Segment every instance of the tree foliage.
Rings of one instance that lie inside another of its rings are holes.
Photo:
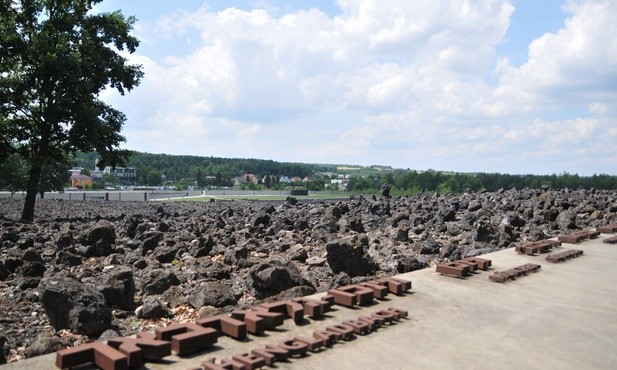
[[[162,184],[162,177],[161,173],[155,170],[151,170],[147,173],[146,178],[146,185],[153,186],[158,186]]]
[[[70,161],[67,159],[63,161],[51,161],[44,163],[41,173],[41,177],[37,189],[42,199],[45,192],[56,191],[63,190],[68,184],[70,180],[70,168],[72,167]]]
[[[27,182],[27,168],[25,163],[17,154],[15,154],[5,156],[4,162],[0,162],[0,189],[6,189],[13,193],[25,189]]]
[[[385,173],[378,173],[367,176],[351,176],[347,190],[354,191],[364,191],[377,192],[383,183],[389,183],[393,188],[393,194],[414,194],[420,191],[436,191],[442,193],[461,193],[467,191],[496,191],[500,189],[522,188],[538,188],[542,186],[549,186],[556,189],[571,188],[593,188],[609,190],[617,188],[617,176],[604,174],[589,176],[572,175],[566,172],[559,175],[555,174],[549,175],[518,175],[494,173],[462,173],[440,172],[432,170],[421,172],[410,170],[398,170]]]
[[[121,52],[134,53],[139,41],[130,34],[135,18],[125,18],[120,12],[93,14],[92,7],[102,0],[0,0],[0,119],[0,153],[16,153],[28,163],[29,170],[26,200],[21,220],[28,221],[33,220],[35,199],[44,164],[62,163],[67,153],[95,150],[101,159],[100,165],[122,163],[129,153],[118,148],[125,138],[119,134],[125,119],[124,114],[98,99],[100,92],[106,88],[114,88],[122,95],[136,86],[142,77],[141,66],[129,64]]]
[[[11,154],[0,165],[0,189],[6,189],[12,192],[20,191],[26,189],[27,185],[29,168],[26,161],[16,154]],[[70,178],[70,174],[69,170],[72,164],[70,158],[66,158],[61,162],[45,162],[41,171],[41,178],[36,191],[43,197],[44,192],[63,190],[68,185]]]
[[[345,170],[338,172],[337,165],[327,164],[282,163],[269,160],[223,158],[142,153],[135,152],[130,159],[128,165],[136,168],[139,184],[148,184],[148,172],[157,171],[165,175],[168,180],[183,184],[192,185],[196,183],[199,187],[214,186],[232,186],[231,179],[251,173],[264,182],[257,187],[279,190],[292,185],[320,191],[330,179],[324,172],[333,174],[350,172]],[[412,195],[422,191],[437,191],[441,193],[461,193],[467,191],[495,191],[501,189],[522,188],[536,188],[546,185],[555,188],[578,188],[617,189],[617,176],[605,174],[582,176],[566,173],[548,175],[483,173],[467,173],[445,172],[432,170],[420,171],[405,169],[393,169],[381,166],[359,167],[349,179],[347,191],[377,193],[384,182],[391,185],[393,195]],[[89,153],[77,153],[76,160],[83,167],[93,167],[96,156]],[[293,184],[279,183],[280,176],[297,177],[309,177],[312,181]]]
[[[129,165],[136,168],[139,172],[140,167],[144,169],[150,168],[159,171],[169,179],[179,181],[186,178],[196,181],[198,171],[201,170],[203,176],[211,176],[218,177],[224,181],[249,173],[254,174],[259,178],[263,178],[266,174],[304,177],[313,175],[318,169],[318,165],[295,163],[278,162],[270,160],[208,157],[143,153],[136,153],[130,158]]]

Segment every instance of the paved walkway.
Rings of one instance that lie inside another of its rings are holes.
[[[546,263],[544,255],[528,256],[515,253],[513,248],[481,256],[493,260],[493,271],[482,271],[466,279],[458,279],[437,274],[432,268],[399,275],[413,282],[412,293],[401,297],[388,295],[388,300],[354,310],[338,306],[323,320],[310,320],[299,326],[288,320],[277,331],[269,331],[262,337],[251,336],[242,342],[221,336],[213,350],[182,358],[169,356],[163,364],[147,364],[148,369],[186,369],[197,365],[207,357],[227,357],[298,335],[310,337],[313,331],[392,306],[408,310],[409,317],[396,324],[380,328],[376,331],[306,356],[275,364],[278,369],[545,369],[616,369],[617,362],[617,246],[601,243],[607,235],[603,233],[600,238],[575,245],[565,243],[556,251],[574,248],[584,250],[584,255],[558,264]],[[542,264],[541,271],[503,284],[489,281],[488,277],[492,272],[506,270],[526,263]],[[55,353],[3,367],[8,369],[54,369]]]

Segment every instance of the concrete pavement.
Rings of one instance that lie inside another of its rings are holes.
[[[357,336],[354,340],[338,342],[329,348],[284,362],[275,363],[277,369],[359,369],[591,369],[617,369],[617,245],[604,244],[601,240],[611,235],[603,234],[598,238],[574,245],[564,243],[557,251],[574,248],[584,250],[584,256],[555,264],[544,261],[546,254],[531,256],[516,254],[513,248],[481,256],[492,260],[492,270],[479,272],[468,278],[460,279],[439,275],[431,268],[404,274],[398,277],[413,281],[412,293],[401,296],[388,295],[386,301],[379,301],[371,306],[352,309],[336,306],[323,320],[310,319],[300,326],[286,319],[284,325],[259,337],[249,335],[244,342],[221,336],[213,349],[184,357],[168,356],[162,364],[147,363],[147,369],[187,369],[198,365],[207,357],[224,358],[299,335],[311,338],[313,331],[389,307],[395,307],[407,310],[410,316],[395,324],[382,327],[369,334]],[[540,271],[506,283],[489,282],[488,276],[495,271],[503,271],[526,263],[536,263],[542,266]],[[4,369],[54,369],[55,353],[0,367]]]

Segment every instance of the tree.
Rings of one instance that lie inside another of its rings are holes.
[[[100,179],[100,183],[102,184],[101,188],[103,188],[107,186],[114,186],[117,184],[117,180],[115,176],[109,173],[103,173]]]
[[[58,161],[59,162],[53,162],[45,163],[41,171],[41,176],[37,190],[42,199],[44,196],[44,192],[56,191],[63,190],[67,185],[70,180],[70,174],[69,170],[71,166],[67,161],[62,162]]]
[[[61,163],[67,153],[96,151],[100,159],[99,166],[123,164],[130,152],[122,149],[118,146],[125,140],[120,131],[125,120],[125,115],[99,99],[99,93],[106,88],[116,89],[121,95],[137,86],[143,74],[140,65],[130,65],[120,51],[134,52],[140,42],[130,34],[135,18],[125,18],[120,12],[93,14],[92,7],[103,0],[0,0],[0,103],[0,152],[16,153],[26,161],[29,169],[26,197],[21,217],[23,221],[33,221],[35,200],[43,168],[46,163]]]
[[[196,176],[196,183],[199,188],[204,188],[207,186],[206,179],[206,178],[201,169],[199,168],[196,173],[195,178]]]
[[[162,184],[162,177],[161,173],[155,170],[150,170],[147,174],[147,182],[146,180],[147,185],[154,186],[158,186]]]
[[[17,154],[13,154],[5,158],[5,162],[0,162],[0,189],[6,189],[13,193],[25,189],[27,181],[27,175],[26,166],[23,160]]]
[[[8,133],[8,123],[1,113],[0,116],[0,166],[10,157],[12,150],[11,140],[9,140]],[[0,59],[0,63],[2,63],[2,59]],[[2,22],[1,17],[0,18],[0,22]]]

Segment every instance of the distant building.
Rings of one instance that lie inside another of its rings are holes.
[[[253,183],[254,184],[258,184],[258,178],[253,174],[248,174],[248,173],[242,176],[236,177],[233,179],[234,183],[234,186],[241,186],[241,185]]]
[[[70,187],[79,189],[83,189],[87,187],[91,187],[93,183],[93,181],[92,177],[84,175],[81,174],[80,171],[75,171],[71,170],[70,185],[71,183]]]
[[[137,180],[136,170],[132,167],[117,167],[113,168],[108,166],[103,170],[103,174],[105,174],[114,176],[118,185],[135,185]]]
[[[258,179],[256,175],[252,174],[245,174],[244,176],[246,184],[247,183],[251,183],[258,184]]]
[[[282,176],[279,178],[279,182],[282,183],[289,183],[291,182],[288,176]]]
[[[90,175],[93,179],[94,181],[98,181],[101,179],[104,172],[95,167],[94,169],[90,171]]]
[[[337,179],[334,179],[330,181],[330,188],[334,188],[340,190],[346,190],[349,183],[349,179],[345,178],[341,178]]]

